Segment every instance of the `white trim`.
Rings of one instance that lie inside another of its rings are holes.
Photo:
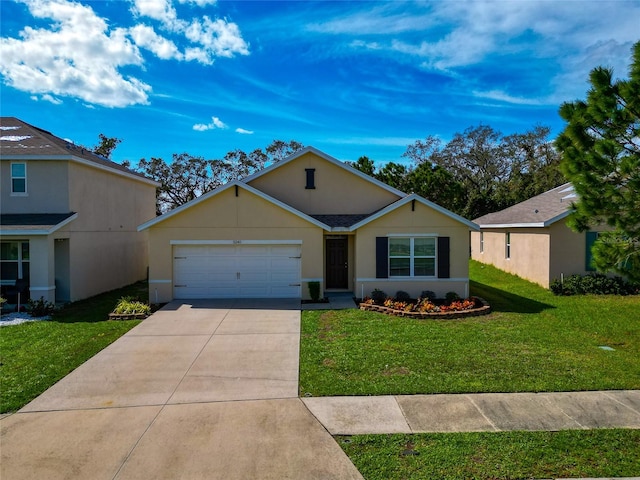
[[[267,167],[253,174],[242,179],[241,182],[246,183],[250,182],[257,178],[294,160],[308,153],[312,153],[317,156],[345,170],[402,198],[408,195],[407,194],[388,185],[368,175],[325,153],[312,146],[308,146],[277,162],[273,163]]]
[[[389,233],[385,236],[390,237],[437,237],[441,235],[442,234],[434,233]]]
[[[224,192],[233,187],[241,188],[303,219],[327,231],[332,231],[329,226],[298,210],[256,189],[239,181],[234,181],[225,185],[206,193],[199,197],[176,208],[169,212],[148,221],[138,226],[136,230],[141,231],[147,229],[197,204]]]
[[[151,284],[171,284],[172,282],[172,280],[162,279],[149,279],[148,283]]]
[[[55,284],[54,286],[42,287],[35,287],[31,286],[29,287],[30,291],[52,291],[56,289]]]
[[[480,229],[478,225],[420,196],[416,194],[411,194],[391,204],[374,214],[351,226],[349,231],[354,231],[371,222],[405,205],[409,202],[415,200],[430,208],[463,224],[476,231]]]
[[[50,235],[69,223],[77,219],[79,213],[75,213],[69,217],[61,222],[55,225],[49,230],[2,230],[0,226],[0,236],[31,236]]]
[[[418,283],[421,282],[467,282],[470,280],[467,278],[448,278],[426,277],[392,277],[388,278],[356,278],[356,283],[361,282],[396,282],[407,282],[409,281]]]
[[[301,240],[170,240],[170,245],[300,245],[304,242]]]

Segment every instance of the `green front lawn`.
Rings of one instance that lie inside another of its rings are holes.
[[[456,433],[450,434],[384,435],[367,435],[335,438],[367,480],[410,479],[420,480],[425,479],[502,479],[636,477],[640,472],[640,430],[611,429],[606,430],[543,432]]]
[[[140,283],[71,304],[54,314],[53,320],[26,323],[21,325],[0,327],[0,413],[16,411],[70,372],[110,344],[139,323],[138,321],[106,321],[108,314],[121,296],[137,296],[145,299],[147,295],[147,283]]]
[[[357,310],[331,311],[305,311],[302,315],[300,393],[317,396],[484,392],[566,391],[640,388],[640,297],[592,296],[556,297],[547,290],[489,266],[470,262],[471,293],[483,297],[492,305],[494,312],[488,316],[457,320],[416,320]],[[614,351],[602,350],[599,346],[610,346]]]

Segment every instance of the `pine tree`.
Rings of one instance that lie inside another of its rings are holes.
[[[565,102],[560,109],[560,115],[568,123],[555,142],[563,156],[561,167],[564,174],[572,183],[579,199],[573,206],[573,211],[569,219],[569,226],[577,231],[584,231],[595,225],[606,223],[612,230],[600,235],[592,250],[595,267],[601,271],[615,271],[635,280],[640,280],[640,41],[633,46],[632,60],[628,80],[614,80],[612,69],[599,67],[592,70],[589,77],[591,86],[585,101]]]

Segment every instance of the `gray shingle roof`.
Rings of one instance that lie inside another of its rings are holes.
[[[513,227],[517,226],[526,227],[544,227],[564,218],[570,213],[571,204],[578,199],[570,182],[560,186],[500,211],[482,216],[473,221],[482,228]]]
[[[3,231],[37,231],[50,230],[71,217],[76,214],[72,212],[64,214],[0,214],[0,229]]]
[[[98,155],[83,147],[58,137],[49,132],[29,124],[15,117],[0,117],[0,156],[12,158],[21,156],[56,157],[77,157],[101,166],[106,167],[150,181],[148,178],[117,163]]]
[[[363,220],[373,214],[329,214],[327,215],[309,215],[313,218],[333,228],[340,227],[347,228]]]

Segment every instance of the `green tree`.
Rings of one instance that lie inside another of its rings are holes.
[[[600,235],[593,248],[594,264],[598,270],[607,271],[612,270],[626,275],[633,280],[640,280],[640,41],[634,45],[628,79],[614,80],[612,68],[598,67],[592,70],[589,77],[591,87],[585,101],[579,100],[562,104],[559,113],[568,124],[556,140],[556,145],[563,155],[561,167],[564,173],[572,183],[579,198],[574,204],[569,224],[574,230],[583,231],[596,224],[607,223],[612,230]]]
[[[141,159],[136,166],[135,170],[160,183],[157,193],[156,209],[158,215],[169,211],[231,181],[245,177],[304,148],[302,144],[293,140],[288,142],[275,140],[264,149],[257,149],[249,153],[238,149],[228,152],[222,159],[208,160],[203,157],[195,157],[187,153],[174,154],[170,163],[165,162],[162,158]]]
[[[122,140],[115,137],[108,137],[101,133],[99,135],[99,143],[93,147],[92,151],[96,154],[104,157],[110,159],[113,151]]]

